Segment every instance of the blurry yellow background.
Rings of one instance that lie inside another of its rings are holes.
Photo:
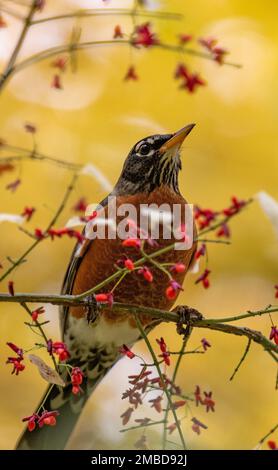
[[[138,82],[124,82],[123,77],[130,63],[130,50],[124,46],[96,49],[78,55],[78,73],[62,75],[64,90],[55,90],[50,87],[53,74],[48,62],[28,68],[13,78],[0,98],[0,137],[15,145],[32,148],[32,138],[22,129],[26,122],[36,123],[38,130],[36,138],[39,151],[76,163],[93,162],[114,184],[130,147],[139,139],[152,133],[173,131],[190,122],[196,122],[197,126],[186,142],[180,184],[183,193],[190,202],[217,209],[227,206],[231,195],[248,198],[263,188],[278,199],[277,179],[278,171],[277,144],[277,26],[278,2],[271,0],[266,2],[234,0],[149,1],[163,10],[184,13],[182,22],[154,21],[155,28],[163,41],[176,42],[177,32],[192,33],[197,37],[215,35],[223,46],[231,51],[229,60],[244,64],[241,70],[185,55],[185,61],[191,69],[199,71],[209,84],[192,95],[178,89],[178,83],[173,80],[173,73],[180,56],[160,50],[133,52],[133,59],[140,77]],[[190,342],[193,349],[205,335],[213,347],[204,355],[187,356],[183,363],[178,381],[185,391],[192,392],[197,382],[204,390],[213,390],[217,412],[206,415],[202,410],[194,409],[194,414],[208,425],[209,429],[198,436],[192,432],[190,422],[183,421],[186,443],[192,449],[251,449],[275,423],[277,416],[277,394],[274,389],[276,372],[273,361],[260,347],[252,344],[250,354],[232,384],[229,378],[246,345],[243,339],[203,330],[195,331]],[[278,260],[277,240],[266,217],[255,203],[232,222],[232,246],[209,246],[209,265],[212,271],[212,288],[206,291],[199,285],[195,287],[193,274],[188,276],[179,303],[186,303],[197,308],[209,317],[220,317],[262,307],[275,301],[273,285],[278,282],[277,264]],[[4,342],[11,341],[26,348],[31,347],[36,338],[24,324],[24,310],[18,306],[1,304],[0,324],[1,328],[1,378],[0,401],[1,431],[0,445],[2,449],[12,448],[22,428],[21,418],[32,413],[45,386],[34,367],[28,364],[25,371],[17,377],[10,375],[11,366],[5,366],[5,360],[9,352]],[[0,182],[0,212],[20,213],[25,205],[33,205],[38,209],[29,227],[44,227],[53,214],[71,177],[67,171],[45,163],[24,162],[12,173],[2,176]],[[132,362],[125,358],[115,368],[100,387],[87,408],[80,427],[71,444],[74,448],[132,448],[138,434],[120,434],[121,422],[119,416],[128,406],[121,401],[121,393],[126,389],[126,375],[135,370]],[[12,276],[17,291],[58,293],[74,242],[70,240],[44,242]],[[21,57],[68,40],[75,19],[35,27],[26,40]],[[6,255],[17,258],[31,241],[12,224],[2,223],[1,228],[0,260],[7,269]],[[125,30],[130,30],[131,21],[120,17],[85,19],[77,23],[83,28],[82,40],[111,37],[115,24],[120,23]],[[66,222],[72,213],[69,208],[83,195],[90,203],[99,201],[106,195],[98,183],[87,175],[80,179],[59,226]],[[0,31],[0,62],[2,67],[18,33],[19,24],[5,15],[9,27]],[[44,14],[67,11],[78,8],[100,6],[102,2],[48,0]],[[180,342],[172,325],[160,326],[150,337],[164,336],[171,350],[177,350]],[[47,332],[52,338],[59,338],[56,307],[47,307],[47,317],[52,320]],[[244,323],[269,335],[270,322],[267,316]],[[4,187],[17,177],[22,178],[22,184],[13,195]],[[159,437],[154,428],[148,431],[151,443],[158,447]],[[132,2],[111,0],[109,7],[128,7]],[[4,280],[0,290],[6,293],[8,284]],[[140,343],[135,349],[142,351],[145,347]]]

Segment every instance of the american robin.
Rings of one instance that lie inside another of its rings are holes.
[[[58,410],[59,414],[55,427],[45,426],[32,432],[26,430],[18,442],[17,449],[63,449],[74,427],[86,401],[95,387],[119,358],[119,349],[123,344],[131,345],[140,338],[133,315],[127,312],[122,313],[116,312],[107,304],[88,325],[88,312],[82,307],[63,308],[60,314],[62,337],[68,348],[70,355],[69,364],[74,367],[80,367],[84,374],[83,393],[78,396],[72,395],[70,382],[62,389],[56,386],[43,397],[45,410]],[[178,175],[181,168],[180,149],[183,142],[194,126],[192,123],[174,134],[151,136],[139,141],[131,150],[125,162],[120,176],[111,194],[116,197],[117,208],[124,204],[130,204],[140,212],[141,204],[169,204],[171,208],[178,203],[183,209],[187,203],[179,191]],[[87,239],[77,244],[72,255],[65,277],[62,292],[69,294],[80,294],[99,284],[114,273],[116,264],[127,257],[135,261],[142,255],[136,247],[126,247],[118,236],[114,239],[103,238]],[[114,291],[115,301],[170,310],[176,300],[175,296],[165,294],[170,279],[159,267],[151,265],[153,281],[149,282],[136,271],[128,273],[115,289],[115,281],[105,286],[105,292]],[[184,271],[175,275],[175,280],[181,285],[194,257],[197,243],[193,242],[192,246],[186,250],[171,250],[157,258],[156,262],[173,264],[182,263],[185,267]],[[146,316],[141,316],[141,321],[147,332],[158,322]],[[160,248],[174,242],[172,238],[164,240],[160,230],[157,242]],[[108,197],[101,202],[104,212],[107,210]],[[156,248],[145,243],[147,254]],[[140,220],[136,220],[139,229]],[[117,223],[122,219],[118,217]]]

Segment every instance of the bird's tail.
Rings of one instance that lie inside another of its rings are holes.
[[[64,449],[84,407],[87,400],[103,376],[98,378],[97,380],[88,382],[86,379],[81,386],[85,392],[78,396],[74,396],[71,392],[71,385],[69,384],[62,390],[55,385],[50,385],[47,389],[36,411],[41,411],[43,403],[43,409],[50,411],[58,411],[58,415],[56,418],[56,424],[53,426],[45,423],[41,428],[37,425],[33,431],[26,428],[17,443],[16,450],[60,450]]]

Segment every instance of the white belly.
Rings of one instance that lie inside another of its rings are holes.
[[[77,341],[77,338],[81,349],[87,350],[94,348],[101,349],[106,346],[112,349],[119,349],[124,344],[128,345],[133,343],[138,339],[140,335],[137,329],[130,326],[128,321],[113,323],[107,323],[101,315],[99,320],[92,324],[88,324],[86,318],[79,319],[72,317],[69,320],[69,324],[65,336],[65,341],[68,346],[70,353],[72,353],[71,349],[71,345]]]

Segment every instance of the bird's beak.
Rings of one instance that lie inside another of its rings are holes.
[[[189,124],[178,131],[165,143],[163,144],[159,150],[160,153],[164,153],[171,149],[174,149],[175,147],[179,149],[187,136],[191,131],[194,128],[195,124]]]

